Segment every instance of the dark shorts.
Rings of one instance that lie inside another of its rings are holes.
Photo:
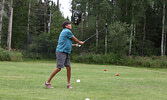
[[[57,68],[64,68],[64,65],[66,67],[71,65],[70,61],[70,57],[68,53],[60,52],[56,52]]]

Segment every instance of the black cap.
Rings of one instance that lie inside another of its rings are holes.
[[[69,21],[65,21],[62,23],[62,27],[65,28],[66,24],[67,25],[72,23]]]

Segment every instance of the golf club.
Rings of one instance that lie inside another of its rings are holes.
[[[95,36],[96,36],[96,33],[92,35],[82,42],[84,42],[84,43]],[[82,46],[78,43],[77,42],[76,47],[80,47]],[[103,29],[98,32],[100,33],[104,30],[106,29],[104,27]],[[98,33],[98,35],[99,35],[99,34]]]

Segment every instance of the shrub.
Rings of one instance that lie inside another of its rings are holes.
[[[10,51],[10,52],[4,49],[0,48],[0,61],[22,61],[22,53],[15,51]]]
[[[86,63],[101,64],[111,64],[118,65],[133,66],[149,67],[154,67],[161,68],[159,67],[167,68],[167,57],[142,57],[138,56],[136,57],[120,56],[116,54],[111,53],[107,55],[93,54],[86,54],[78,56],[76,55],[72,55],[71,60],[75,62]]]
[[[78,56],[76,55],[72,55],[72,58],[71,56],[72,61],[77,62],[89,63],[102,64],[119,64],[119,57],[116,55],[111,53],[107,55],[93,54],[86,54]]]

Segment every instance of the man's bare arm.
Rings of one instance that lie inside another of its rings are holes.
[[[73,47],[77,45],[76,44],[72,44]]]
[[[71,38],[76,42],[82,45],[83,44],[85,43],[81,41],[80,41],[74,36]],[[75,44],[75,46],[76,46],[76,45]]]

